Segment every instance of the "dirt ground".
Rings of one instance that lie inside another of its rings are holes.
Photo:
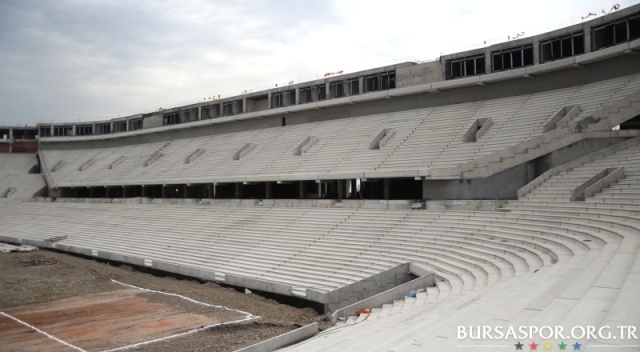
[[[238,324],[217,326],[182,337],[178,337],[136,347],[132,350],[149,351],[232,351],[278,335],[316,321],[326,328],[323,318],[310,308],[299,309],[253,294],[247,294],[212,283],[204,283],[194,280],[155,276],[124,265],[117,266],[56,252],[40,250],[35,252],[0,254],[0,311],[22,320],[54,335],[56,331],[73,341],[78,341],[79,347],[92,352],[115,348],[216,324],[244,319],[245,315],[236,311],[195,304],[179,297],[137,290],[113,282],[113,280],[151,290],[182,295],[210,305],[226,307],[249,313],[261,318]],[[0,316],[0,343],[2,350],[25,350],[25,346],[32,350],[51,349],[51,344],[62,352],[70,349],[4,316]],[[73,332],[66,331],[69,327],[77,327]],[[117,328],[121,321],[120,316],[125,325]]]

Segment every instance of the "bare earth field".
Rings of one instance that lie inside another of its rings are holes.
[[[195,280],[181,280],[171,277],[160,277],[137,271],[127,266],[115,266],[61,253],[40,250],[35,252],[0,254],[0,351],[98,351],[120,350],[155,351],[232,351],[278,335],[315,321],[326,327],[323,318],[310,308],[297,309],[254,294],[246,294],[211,283],[201,283]]]

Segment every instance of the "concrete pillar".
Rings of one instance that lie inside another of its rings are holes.
[[[294,104],[296,105],[300,104],[300,90],[299,88],[295,88],[295,100]]]
[[[364,78],[363,76],[359,76],[358,80],[358,84],[359,94],[363,94],[364,92]]]
[[[345,197],[345,181],[341,180],[337,180],[337,191],[338,199],[344,199]]]
[[[491,73],[492,71],[492,55],[490,47],[487,47],[485,50],[485,73]]]
[[[265,199],[272,199],[273,197],[273,183],[271,182],[266,182],[265,187]]]
[[[326,99],[331,99],[330,92],[330,83],[328,79],[326,80],[325,81],[325,95]]]
[[[272,107],[272,93],[270,90],[267,95],[267,105],[268,105],[267,109],[271,109]]]
[[[317,185],[317,197],[318,199],[322,199],[322,192],[323,184],[322,182],[318,182]]]
[[[197,119],[198,121],[202,119],[202,106],[198,106]]]
[[[592,38],[591,33],[592,35],[590,28],[588,28],[588,27],[584,29],[584,43],[585,53],[589,53],[592,52],[593,47],[592,42]]]
[[[298,198],[300,199],[304,199],[305,197],[305,186],[304,181],[298,181]]]
[[[244,97],[242,99],[242,111],[243,113],[247,113],[248,112],[248,108],[247,99],[248,98]]]
[[[72,126],[72,131],[71,135],[74,136],[78,135],[77,134],[77,126],[78,125],[74,124]]]
[[[50,136],[54,136],[54,126],[53,123],[50,127]]]
[[[217,184],[215,183],[213,183],[212,186],[212,198],[216,198],[216,188]]]
[[[387,178],[383,179],[383,199],[385,200],[389,200],[390,198],[390,179],[385,179]]]
[[[540,64],[541,60],[540,59],[540,49],[539,40],[536,36],[533,40],[533,64],[536,65]]]

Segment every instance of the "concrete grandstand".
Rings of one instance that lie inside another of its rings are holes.
[[[224,99],[93,123],[41,124],[32,128],[0,127],[0,159],[0,240],[62,250],[321,303],[335,327],[285,350],[458,351],[532,349],[538,344],[584,350],[640,351],[640,333],[631,334],[640,324],[640,18],[639,4],[593,20],[540,35],[441,57],[439,61],[397,64]],[[462,337],[460,327],[556,327],[568,332],[578,327],[627,327],[627,336],[517,334],[498,339]],[[37,138],[37,153],[15,141]]]

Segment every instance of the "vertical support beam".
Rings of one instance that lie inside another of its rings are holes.
[[[322,182],[318,182],[317,185],[317,197],[318,199],[322,199],[323,192],[322,188],[323,184]]]
[[[110,198],[110,191],[109,187],[106,187],[105,185],[105,192],[106,198]]]
[[[588,27],[584,29],[584,43],[585,53],[589,53],[593,51],[592,38],[591,31],[589,27]]]
[[[539,47],[540,49],[539,41],[538,37],[534,37],[533,42],[533,65],[538,65],[540,62],[540,52]]]
[[[329,79],[325,79],[325,98],[328,99],[326,100],[331,99],[330,92],[330,86]]]
[[[300,90],[299,88],[295,88],[295,100],[294,104],[296,105],[300,104]]]
[[[202,107],[200,104],[198,107],[197,119],[199,122],[202,118]]]
[[[74,123],[72,126],[72,134],[70,135],[75,136],[77,135],[77,125]]]
[[[304,181],[298,181],[298,198],[300,199],[304,199],[305,197],[305,186]]]
[[[346,191],[345,193],[346,186],[346,182],[343,180],[337,180],[337,187],[338,199],[344,199],[345,197]]]
[[[272,199],[273,197],[273,182],[266,182],[265,185],[265,199]]]
[[[364,78],[363,76],[359,76],[358,81],[359,94],[363,94],[364,92]]]
[[[390,180],[386,178],[384,179],[383,180],[383,199],[385,200],[389,200],[390,198]]]
[[[485,50],[485,73],[491,73],[492,71],[492,56],[490,47],[487,47]]]
[[[244,97],[242,99],[242,111],[243,113],[247,113],[248,112],[248,108],[247,99],[248,98]]]

